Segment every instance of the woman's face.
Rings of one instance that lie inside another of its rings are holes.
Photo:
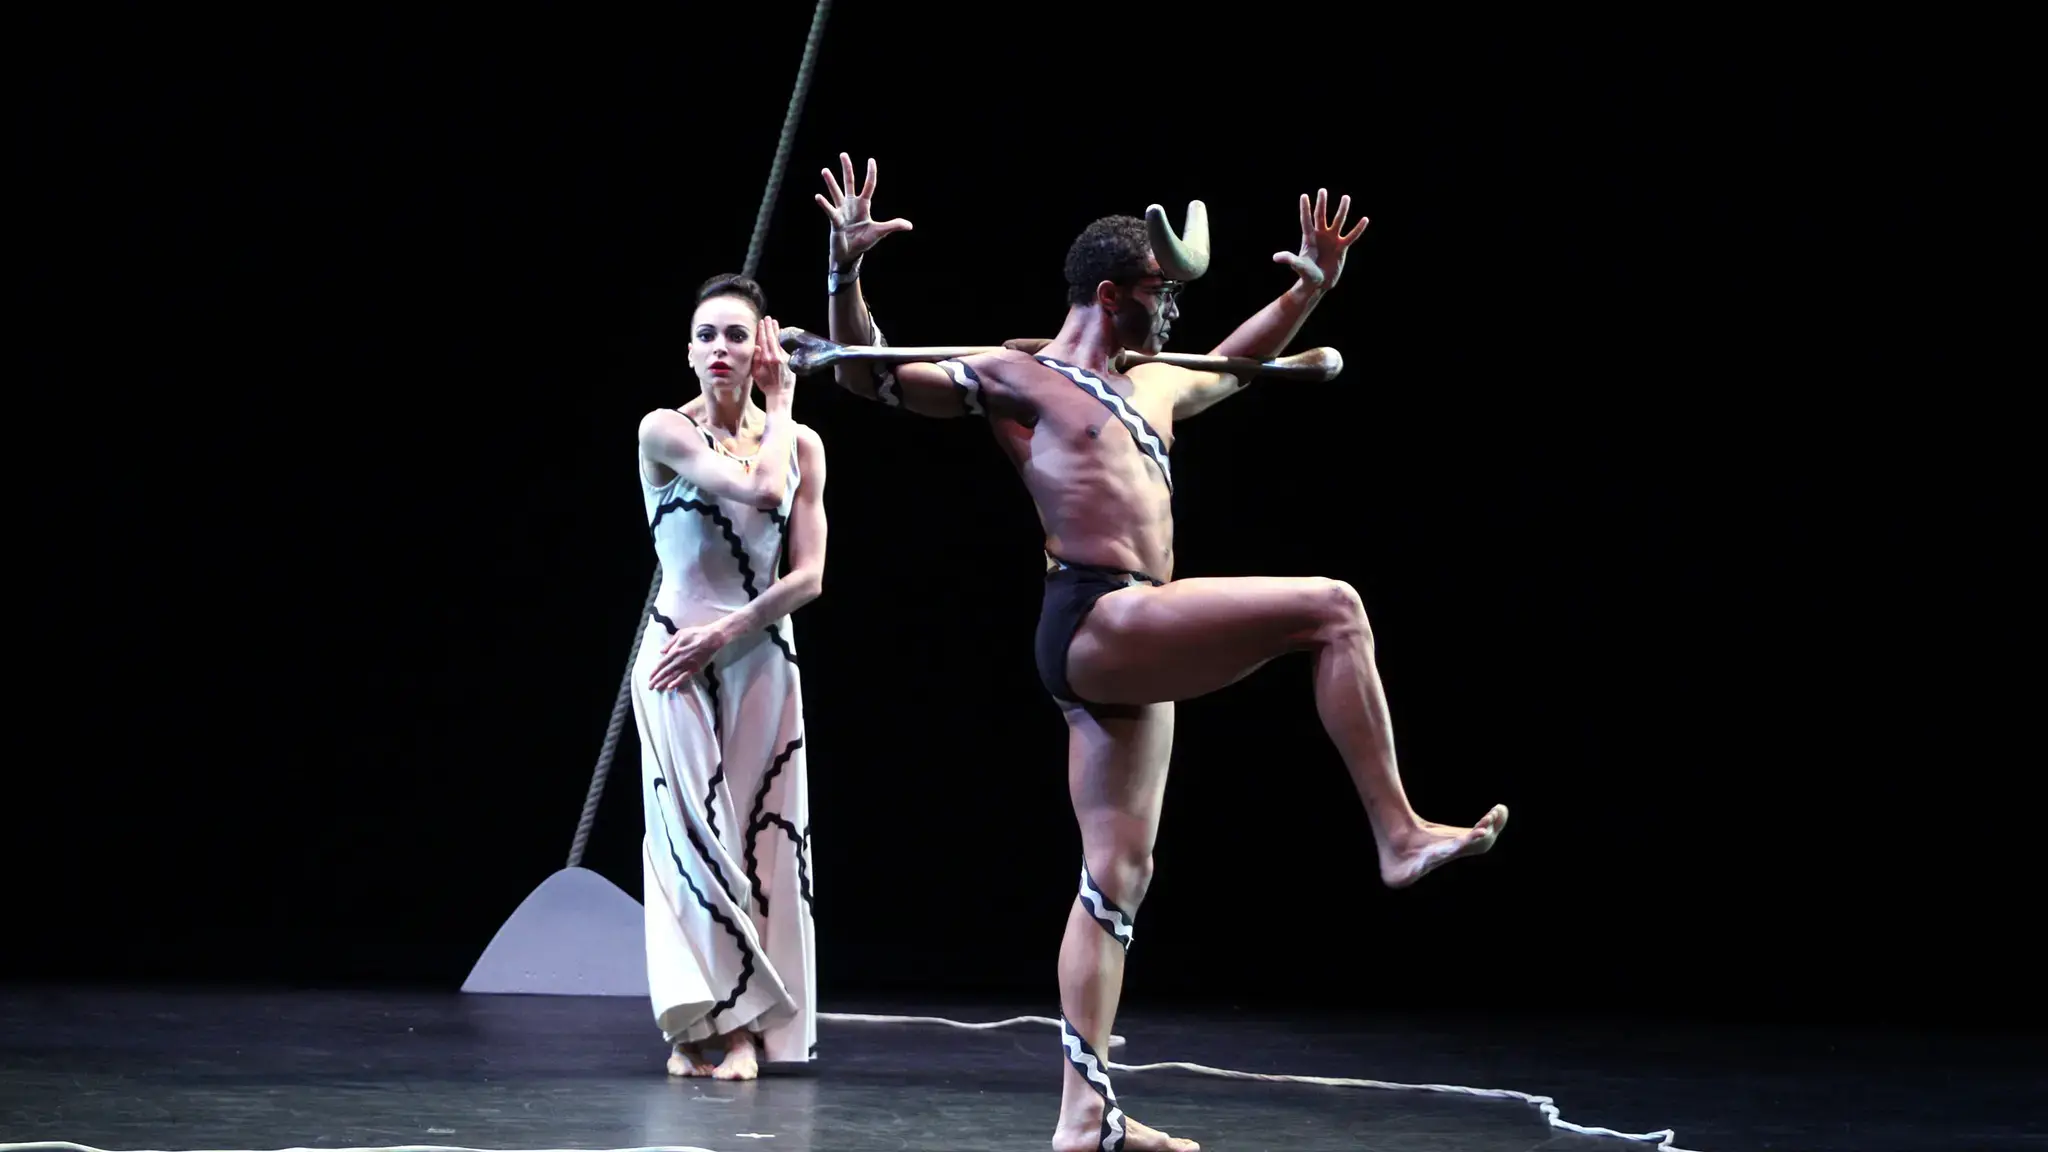
[[[748,385],[758,318],[747,300],[731,296],[716,296],[697,306],[693,319],[689,349],[690,364],[703,387]]]

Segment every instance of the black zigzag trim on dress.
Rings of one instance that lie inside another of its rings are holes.
[[[791,665],[800,666],[797,656],[789,645],[780,628],[779,621],[767,626],[767,631],[774,646],[781,652]]]
[[[702,677],[709,698],[713,736],[719,750],[719,759],[712,777],[708,783],[705,804],[707,820],[715,837],[719,835],[716,823],[715,787],[724,777],[720,684],[716,672],[716,657],[704,666]]]
[[[719,687],[714,663],[707,663],[702,670],[703,681],[710,699],[714,738],[718,737],[721,725],[720,718]],[[707,791],[705,802],[707,817],[714,835],[718,834],[716,823],[715,788],[718,781],[723,778],[723,763],[721,758]],[[650,615],[662,624],[672,636],[678,631],[677,624],[655,609]]]
[[[724,778],[724,767],[722,756],[714,773],[708,782],[706,795],[704,801],[707,822],[715,839],[721,837],[716,822],[716,787]]]
[[[776,546],[771,563],[771,573],[779,579],[786,554],[789,531],[789,519],[779,510],[771,510],[766,514],[776,526],[778,534]]]
[[[762,914],[766,915],[769,907],[768,900],[758,875],[757,840],[759,832],[768,825],[763,817],[767,792],[789,759],[803,744],[803,737],[799,735],[793,739],[774,760],[760,782],[749,820],[744,853],[746,871],[756,900]]]
[[[714,738],[720,742],[721,750],[721,761],[720,769],[722,773],[722,726],[720,697],[721,688],[716,671],[716,657],[706,663],[702,675],[711,706],[711,719]]]
[[[697,511],[709,517],[718,527],[730,546],[739,567],[744,589],[750,599],[758,598],[759,593],[755,586],[755,576],[743,542],[731,520],[714,504],[687,498],[665,502],[660,505],[650,526],[650,532],[668,512],[679,510]]]
[[[673,841],[673,831],[667,827],[666,812],[662,817],[665,834],[672,860],[678,873],[701,908],[735,940],[742,958],[742,969],[736,985],[729,996],[715,1004],[707,1014],[707,1020],[734,1007],[745,992],[754,970],[754,953],[738,926],[715,907],[697,887],[684,867]],[[666,777],[655,779],[656,788],[666,786]],[[702,850],[701,842],[697,847]]]
[[[696,829],[691,826],[686,826],[686,834],[693,847],[709,869],[725,895],[736,906],[743,906],[710,848],[706,845]]]
[[[796,852],[800,883],[800,896],[807,907],[813,905],[806,856],[807,834],[799,833],[793,823],[778,813],[764,813],[757,822],[757,827],[749,830],[754,833],[771,826],[780,828],[788,835]]]

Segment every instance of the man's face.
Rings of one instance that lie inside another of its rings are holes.
[[[1115,313],[1115,325],[1120,344],[1125,348],[1147,354],[1155,354],[1163,350],[1169,336],[1172,322],[1180,316],[1177,297],[1184,285],[1180,282],[1163,279],[1154,263],[1146,274],[1118,285],[1121,305]]]

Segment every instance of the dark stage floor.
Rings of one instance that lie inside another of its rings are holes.
[[[669,1079],[646,1005],[638,1000],[424,994],[13,989],[0,995],[0,1141],[129,1150],[440,1147],[497,1149],[926,1150],[1047,1150],[1057,1100],[1060,1053],[1055,1029],[1029,1024],[973,1033],[940,1025],[825,1021],[816,1068],[744,1084]],[[1505,1090],[1553,1099],[1565,1122],[1635,1134],[1675,1130],[1674,1146],[1708,1152],[1790,1148],[1806,1152],[1953,1152],[2048,1148],[2042,1047],[2035,1039],[1682,1031],[1650,1026],[1278,1021],[1229,1012],[1201,1017],[1130,1012],[1118,1023],[1117,1063],[1184,1061],[1237,1070]],[[1651,1149],[1657,1145],[1555,1129],[1533,1103],[1452,1093],[1232,1080],[1183,1071],[1119,1072],[1117,1093],[1135,1118],[1202,1140],[1205,1150],[1334,1149],[1400,1152]],[[978,1022],[1045,1009],[871,1002],[831,1005],[834,1012],[933,1015]]]

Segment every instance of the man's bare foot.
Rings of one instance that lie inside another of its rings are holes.
[[[1086,1112],[1071,1117],[1063,1116],[1051,1142],[1055,1152],[1099,1152],[1102,1145],[1101,1117],[1103,1103],[1097,1097]],[[1123,1121],[1125,1135],[1124,1152],[1199,1152],[1201,1145],[1190,1139],[1174,1137],[1124,1116]]]
[[[1382,845],[1380,850],[1382,881],[1390,888],[1405,888],[1443,864],[1457,858],[1482,854],[1490,850],[1507,822],[1508,810],[1505,805],[1496,805],[1472,828],[1461,828],[1425,822],[1401,836],[1398,842]]]
[[[752,1080],[758,1077],[758,1052],[752,1035],[742,1028],[726,1036],[727,1049],[725,1059],[712,1073],[714,1078],[722,1080]]]
[[[667,1063],[668,1075],[678,1077],[698,1077],[711,1075],[715,1068],[703,1054],[697,1043],[681,1043],[673,1048]]]

